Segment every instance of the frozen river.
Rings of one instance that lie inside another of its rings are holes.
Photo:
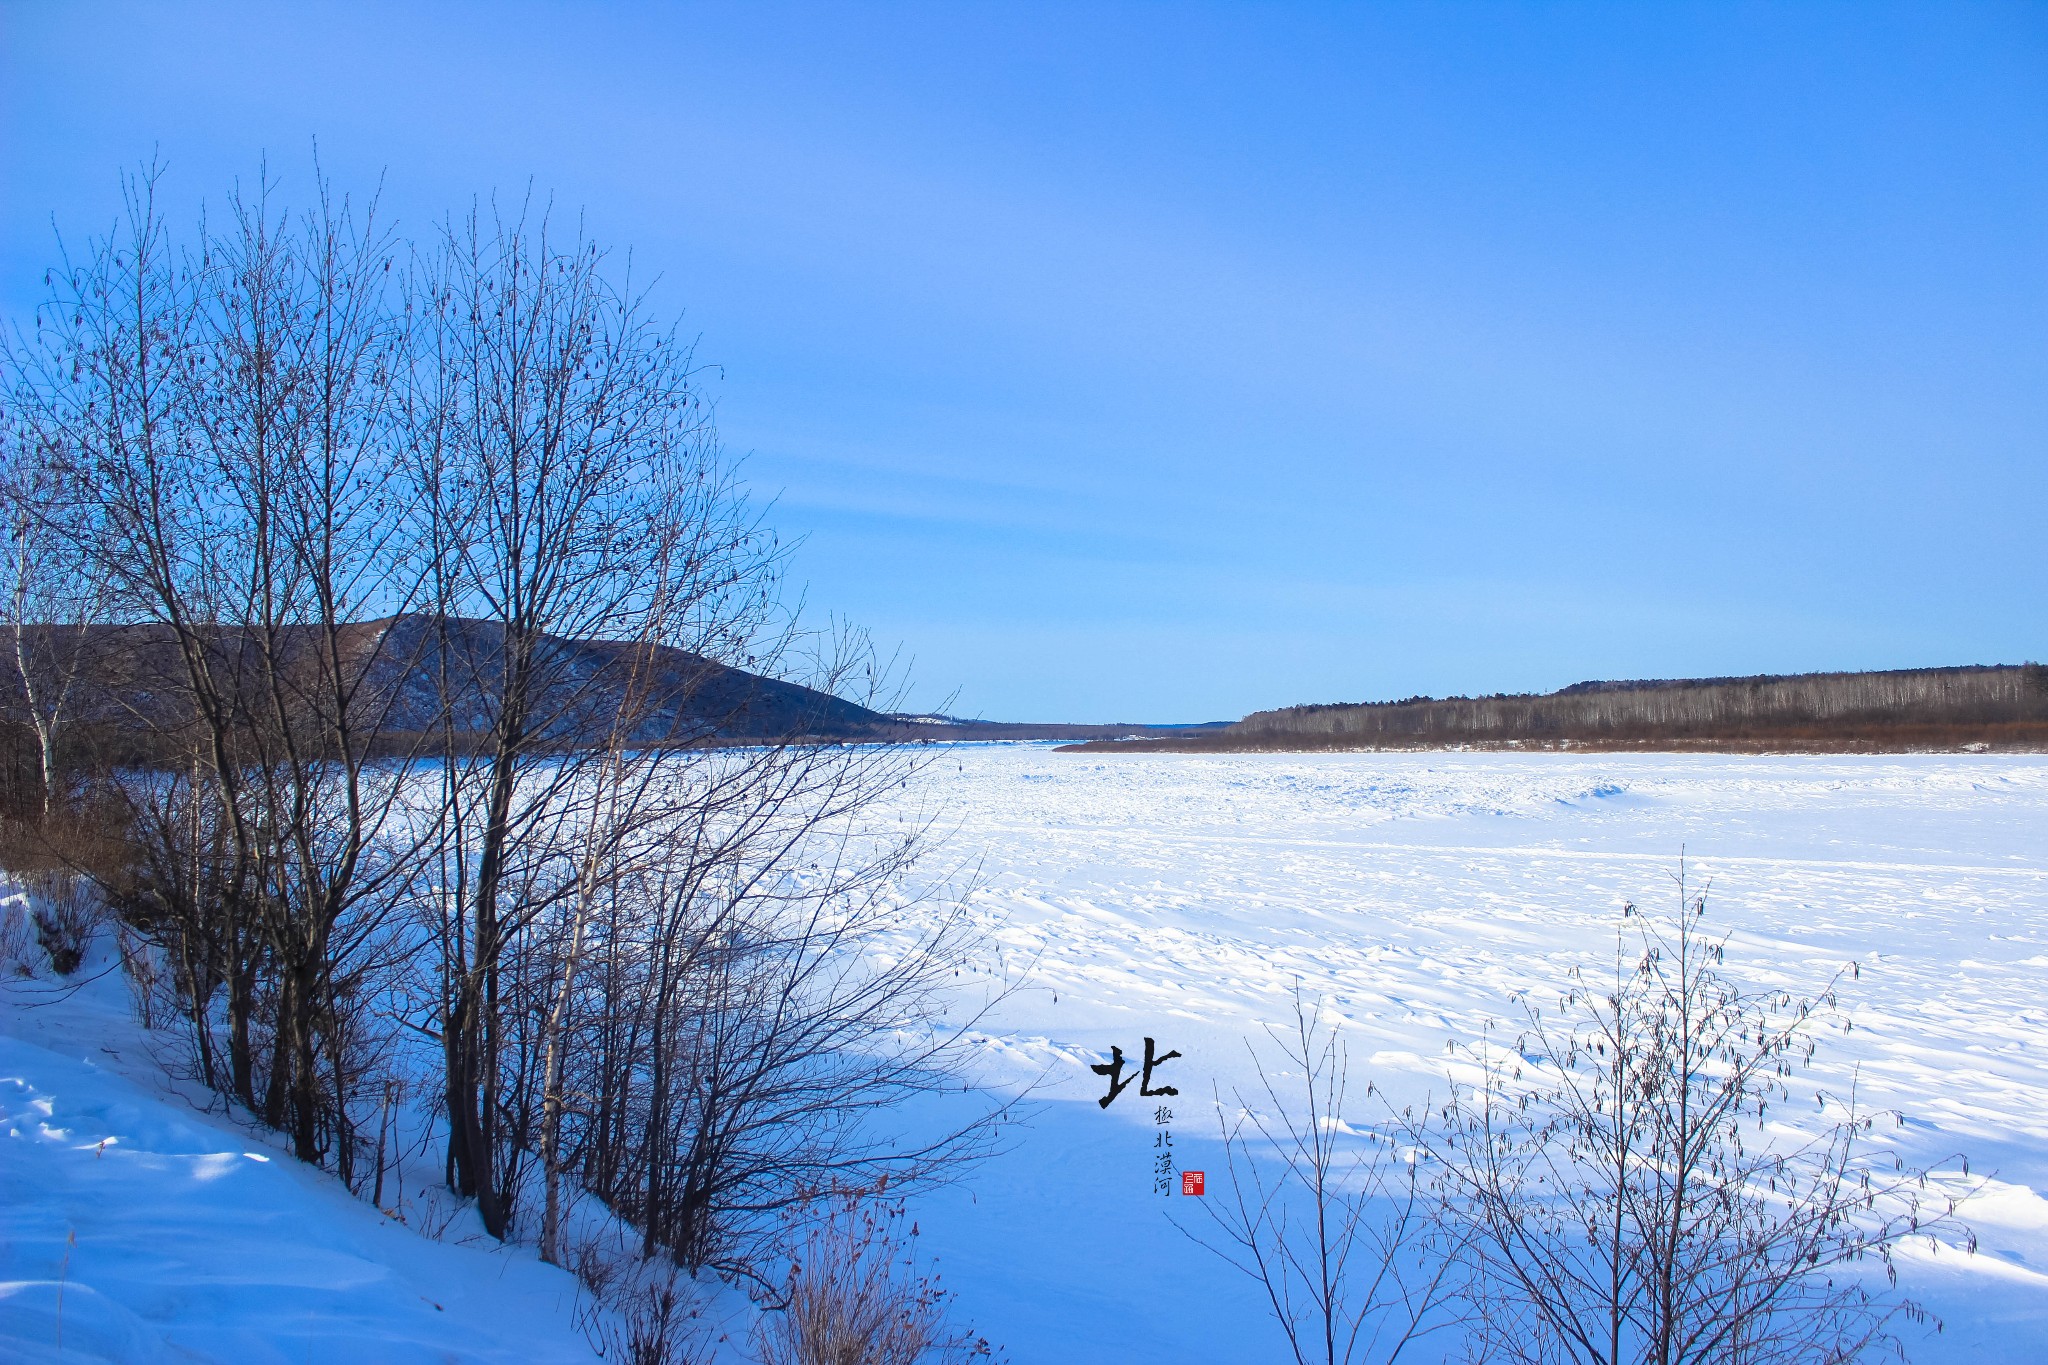
[[[1852,960],[1861,977],[1844,985],[1854,1031],[1826,1037],[1814,1074],[1906,1115],[1898,1146],[1928,1165],[1960,1152],[1995,1179],[1967,1216],[1983,1243],[1978,1257],[1909,1255],[1901,1265],[1911,1285],[1948,1323],[1940,1338],[1907,1337],[1914,1360],[2048,1359],[2048,1107],[2048,758],[2001,756],[1784,757],[1504,754],[1119,756],[996,746],[941,749],[904,800],[950,827],[952,852],[981,859],[980,922],[1011,963],[1034,962],[1029,983],[988,1031],[992,1075],[1043,1078],[1036,1117],[971,1185],[931,1201],[924,1232],[969,1316],[1019,1362],[1271,1360],[1279,1349],[1252,1289],[1168,1223],[1195,1201],[1151,1193],[1158,1101],[1128,1096],[1101,1110],[1102,1080],[1087,1070],[1115,1045],[1137,1058],[1147,1035],[1183,1055],[1159,1074],[1182,1089],[1170,1126],[1180,1168],[1215,1167],[1213,1092],[1246,1080],[1245,1039],[1286,1016],[1297,980],[1344,1019],[1357,1095],[1368,1079],[1399,1098],[1441,1092],[1444,1044],[1516,1015],[1516,993],[1560,984],[1573,966],[1611,958],[1622,903],[1674,907],[1681,849],[1694,886],[1711,882],[1710,924],[1732,932],[1726,970],[1747,983],[1813,993]]]

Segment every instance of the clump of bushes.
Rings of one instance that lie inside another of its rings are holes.
[[[71,871],[58,869],[30,874],[25,880],[30,906],[29,916],[38,943],[48,957],[53,970],[60,976],[71,976],[82,963],[100,919],[100,902],[90,883]]]

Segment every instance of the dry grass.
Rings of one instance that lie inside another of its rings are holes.
[[[24,894],[25,902],[0,917],[0,970],[29,976],[45,962],[61,977],[77,971],[94,935],[108,918],[106,888],[116,883],[129,860],[126,821],[99,803],[85,803],[74,809],[56,811],[46,816],[20,815],[0,819],[0,870],[10,875]]]
[[[993,1356],[989,1343],[948,1322],[949,1293],[940,1287],[938,1274],[919,1265],[914,1252],[915,1224],[905,1233],[901,1205],[880,1206],[849,1198],[833,1207],[823,1220],[810,1228],[792,1249],[785,1306],[762,1316],[753,1342],[763,1365],[948,1365]]]

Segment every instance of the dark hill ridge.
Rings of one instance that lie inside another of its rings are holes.
[[[2030,664],[1730,678],[1584,682],[1547,694],[1297,706],[1255,713],[1234,724],[1203,733],[1183,732],[1151,739],[1069,746],[1098,751],[1223,751],[1504,747],[1760,751],[1764,750],[1877,751],[1981,747],[2048,749],[2048,669]]]
[[[645,699],[631,738],[645,745],[807,734],[855,735],[890,728],[889,718],[815,689],[730,668],[686,651],[597,640],[572,641],[549,638],[536,650],[535,671],[545,681],[538,713],[546,717],[545,740],[571,744],[598,738],[633,687]],[[454,734],[468,740],[488,730],[496,714],[505,657],[504,633],[492,623],[411,615],[339,626],[335,639],[343,673],[366,683],[355,714],[380,716],[379,729],[397,737],[437,729],[443,686],[454,699]],[[72,724],[125,736],[175,731],[193,718],[193,704],[177,639],[165,625],[97,625],[82,632],[34,626],[30,650],[62,666],[75,657],[79,674],[69,713]],[[259,653],[247,635],[226,629],[214,634],[208,649],[212,674],[244,710],[264,696]],[[314,671],[322,651],[314,627],[286,627],[279,632],[277,654],[287,672]],[[20,722],[24,700],[17,669],[0,669],[0,718]]]
[[[680,649],[545,637],[536,653],[535,669],[545,681],[539,708],[545,742],[570,746],[600,741],[630,696],[637,699],[631,741],[646,746],[745,743],[798,737],[849,742],[1086,739],[1156,732],[1159,727],[1128,725],[1035,725],[887,714],[804,685],[733,668]],[[386,747],[413,750],[419,736],[441,731],[440,697],[453,697],[452,732],[458,744],[472,743],[488,732],[496,716],[505,660],[504,633],[493,622],[406,615],[338,627],[335,639],[345,675],[363,677],[366,687],[355,714],[375,717]],[[74,739],[107,752],[145,760],[196,715],[177,639],[162,625],[101,625],[84,630],[30,626],[28,654],[62,669],[75,658],[78,678],[66,710]],[[209,644],[213,675],[244,710],[263,696],[258,652],[239,632],[223,629]],[[312,670],[323,653],[313,628],[290,626],[280,632],[278,650],[287,670]],[[18,671],[0,666],[0,728],[25,730],[25,702]]]
[[[646,745],[798,737],[868,737],[890,728],[889,717],[823,691],[731,667],[680,649],[603,640],[571,640],[545,637],[536,666],[546,683],[538,711],[550,718],[546,739],[566,745],[596,742],[606,732],[630,694],[639,697],[631,741]],[[365,624],[362,630],[375,633],[375,680],[393,696],[393,729],[411,731],[438,715],[444,676],[456,704],[456,732],[471,735],[487,730],[496,709],[496,683],[505,666],[503,633],[492,623],[414,615]]]

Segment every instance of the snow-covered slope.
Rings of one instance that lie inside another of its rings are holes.
[[[461,1221],[434,1240],[381,1214],[255,1131],[197,1111],[166,1083],[147,1036],[129,1020],[119,973],[109,973],[73,994],[56,992],[49,982],[0,984],[0,1361],[37,1362],[588,1362],[595,1357],[571,1318],[578,1289],[570,1275],[537,1262],[530,1249],[500,1249]]]

